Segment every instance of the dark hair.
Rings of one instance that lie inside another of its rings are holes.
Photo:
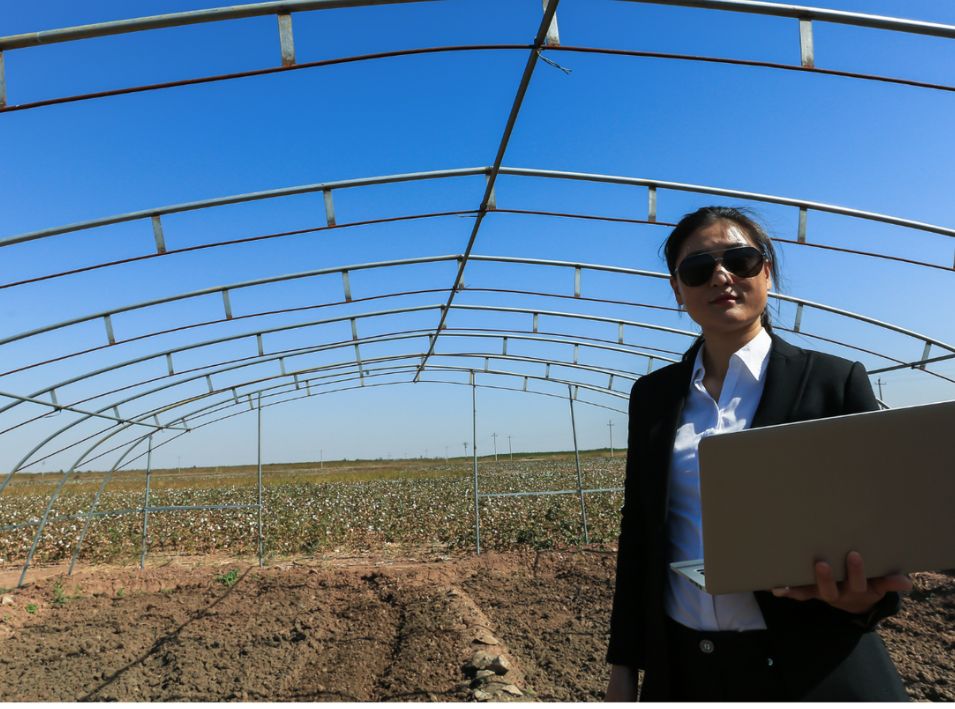
[[[778,288],[779,278],[778,259],[771,239],[765,230],[748,209],[722,206],[707,206],[685,214],[670,234],[663,246],[663,252],[670,275],[675,275],[678,257],[683,244],[689,236],[698,230],[718,221],[729,221],[741,228],[756,247],[762,250],[768,257],[773,284]],[[761,317],[762,326],[768,331],[772,330],[769,314],[765,308]]]

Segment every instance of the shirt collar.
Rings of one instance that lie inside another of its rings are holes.
[[[751,340],[731,356],[731,364],[734,359],[738,360],[755,381],[760,381],[765,372],[772,343],[772,339],[765,329],[761,328],[760,332]],[[702,357],[703,347],[700,347],[695,359],[691,381],[702,380],[705,371]]]

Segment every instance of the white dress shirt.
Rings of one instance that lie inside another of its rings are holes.
[[[771,339],[764,329],[757,336],[731,356],[718,402],[713,399],[703,386],[704,370],[701,347],[696,358],[688,394],[676,436],[669,473],[669,501],[667,529],[669,543],[668,562],[704,559],[699,481],[698,444],[704,437],[748,429],[763,391]],[[666,612],[671,618],[690,628],[703,631],[734,630],[738,631],[766,629],[765,621],[752,593],[710,595],[679,574],[667,572]]]

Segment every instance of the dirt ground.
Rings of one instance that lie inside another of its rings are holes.
[[[68,578],[57,568],[41,569],[26,587],[4,593],[0,616],[0,701],[77,700],[120,701],[395,701],[539,700],[544,701],[593,701],[601,699],[609,670],[604,662],[614,563],[611,549],[450,556],[425,552],[413,558],[388,556],[303,559],[260,568],[245,561],[177,558],[145,570],[100,566],[81,569]],[[955,573],[916,575],[916,587],[899,616],[886,622],[881,632],[914,699],[955,701]],[[0,570],[0,587],[16,585],[16,569]]]

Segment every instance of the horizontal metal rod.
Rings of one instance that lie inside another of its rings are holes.
[[[619,487],[605,488],[586,489],[579,491],[576,489],[567,490],[545,491],[512,492],[510,493],[481,493],[478,495],[479,499],[494,498],[519,497],[551,496],[556,495],[578,495],[581,491],[585,494],[598,493],[619,492],[623,492],[625,488]]]
[[[430,1],[426,0],[274,0],[269,2],[261,2],[121,20],[0,37],[0,50],[14,49],[149,30],[286,13],[404,3]]]
[[[836,10],[826,8],[753,0],[620,0],[634,3],[688,7],[813,20],[854,26],[949,38],[955,38],[955,26],[944,24]]]

